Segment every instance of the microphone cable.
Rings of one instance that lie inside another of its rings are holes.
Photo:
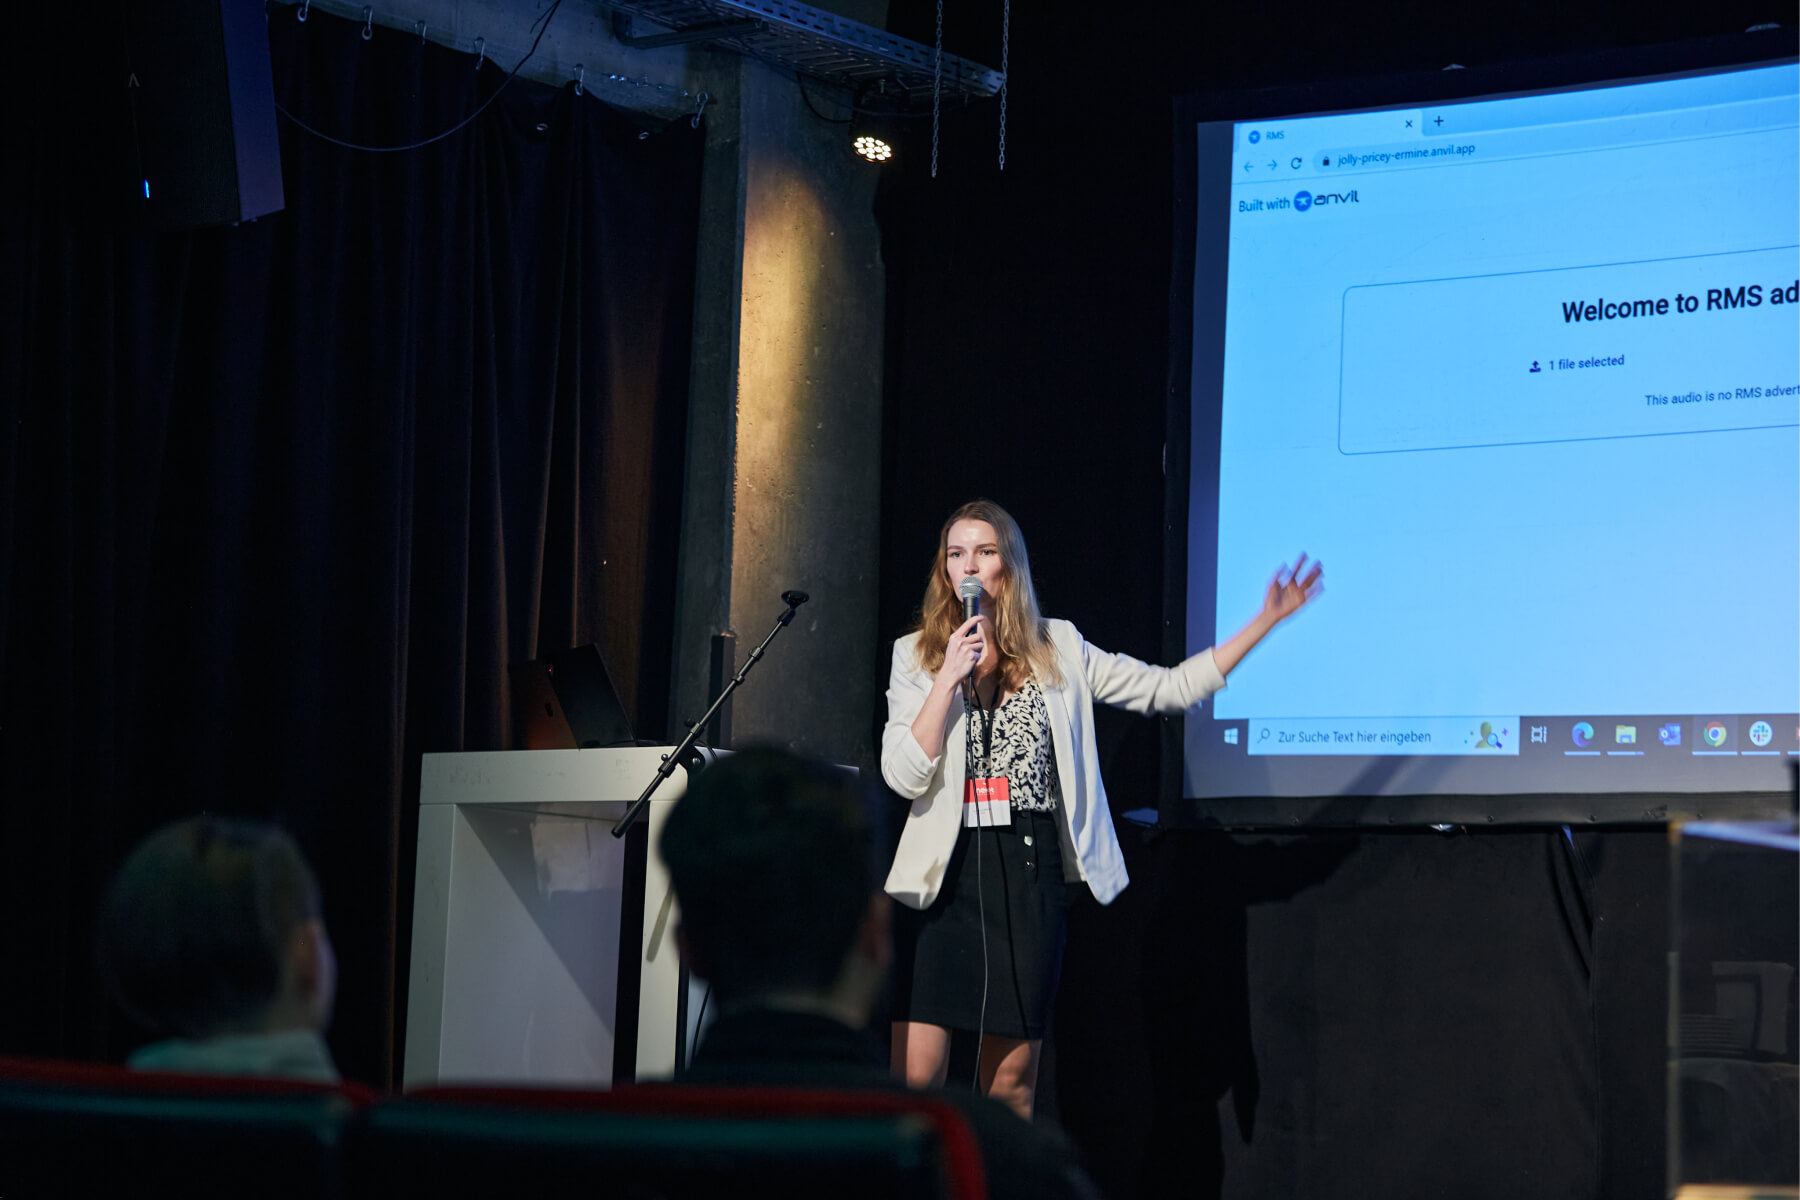
[[[974,830],[973,849],[977,859],[977,879],[978,913],[982,951],[983,979],[977,1026],[976,1062],[972,1090],[981,1095],[982,1051],[985,1035],[985,1017],[988,1001],[991,975],[985,914],[985,892],[982,867],[982,815],[981,802],[978,797],[976,804],[977,823]],[[984,707],[971,677],[970,693],[976,709],[983,719],[982,755],[982,778],[991,778],[992,724],[1000,704],[1001,681],[996,677],[994,700],[991,708]],[[969,733],[972,741],[975,730],[971,727]]]
[[[982,868],[981,809],[977,799],[976,808],[977,823],[973,831],[972,848],[977,860],[978,919],[980,930],[983,974],[981,999],[978,1013],[975,1069],[972,1082],[972,1092],[981,1095],[981,1054],[985,1033],[985,1014],[988,1000],[990,975],[987,932],[985,916],[985,893]],[[986,760],[991,749],[991,723],[988,723],[983,748],[983,767],[987,766]],[[969,689],[978,713],[983,712],[972,674]],[[967,785],[973,793],[974,788],[972,782]],[[972,741],[974,731],[971,726],[970,737]]]
[[[975,1094],[981,1094],[981,1055],[985,1034],[985,1016],[989,994],[990,974],[982,862],[982,806],[974,787],[971,772],[973,758],[966,749],[974,743],[974,727],[971,723],[966,734],[965,765],[965,792],[976,798],[976,823],[973,829],[971,850],[977,859],[977,892],[983,971],[981,1000],[978,1012],[976,1058],[972,1089]],[[991,770],[991,744],[993,715],[999,709],[1000,681],[996,679],[995,701],[992,710],[984,709],[980,700],[976,679],[979,662],[978,658],[965,681],[967,697],[985,719],[982,749],[982,777],[986,778]],[[972,576],[966,576],[958,586],[958,593],[964,604],[965,621],[979,615],[980,583]],[[968,719],[968,705],[965,703],[965,719]]]

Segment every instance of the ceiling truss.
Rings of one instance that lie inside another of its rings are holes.
[[[703,42],[755,58],[783,68],[855,90],[880,83],[896,84],[911,98],[933,91],[936,62],[933,48],[792,0],[606,0],[602,7],[614,15],[614,32],[625,45],[642,48]],[[999,72],[955,55],[942,55],[942,93],[946,98],[983,99],[998,93],[1005,79]]]

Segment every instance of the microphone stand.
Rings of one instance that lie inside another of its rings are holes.
[[[692,723],[686,736],[671,754],[664,756],[655,776],[642,793],[610,830],[615,839],[624,836],[657,789],[672,775],[678,765],[694,765],[688,762],[688,757],[699,737],[719,709],[745,679],[776,635],[792,621],[798,607],[810,599],[808,593],[796,590],[783,592],[781,598],[787,606],[763,641],[751,652],[743,666],[697,722]]]

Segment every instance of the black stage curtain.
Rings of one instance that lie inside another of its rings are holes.
[[[110,1017],[89,962],[93,901],[128,847],[155,825],[203,809],[282,820],[318,869],[342,975],[332,1046],[346,1074],[381,1084],[396,1076],[410,913],[419,754],[506,747],[509,735],[507,664],[594,640],[604,648],[640,737],[665,733],[670,616],[678,528],[702,130],[684,118],[664,126],[574,93],[515,80],[466,130],[417,150],[373,155],[340,148],[281,121],[286,211],[238,228],[156,236],[122,231],[110,205],[122,164],[80,116],[34,140],[38,171],[1,235],[7,269],[0,286],[0,789],[3,793],[0,1052],[115,1057],[137,1036]],[[341,139],[391,147],[453,126],[496,90],[504,70],[402,34],[277,8],[269,21],[277,100],[312,126]]]

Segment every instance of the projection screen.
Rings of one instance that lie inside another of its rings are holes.
[[[1400,80],[1364,88],[1400,101],[1332,105],[1330,90],[1177,105],[1178,202],[1171,399],[1170,651],[1187,655],[1227,637],[1257,611],[1272,568],[1304,551],[1326,564],[1326,594],[1273,634],[1180,729],[1179,813],[1200,822],[1628,820],[1786,811],[1800,743],[1800,69],[1787,57],[1504,90],[1502,74],[1426,80],[1409,96]],[[1494,90],[1445,98],[1461,84]]]

